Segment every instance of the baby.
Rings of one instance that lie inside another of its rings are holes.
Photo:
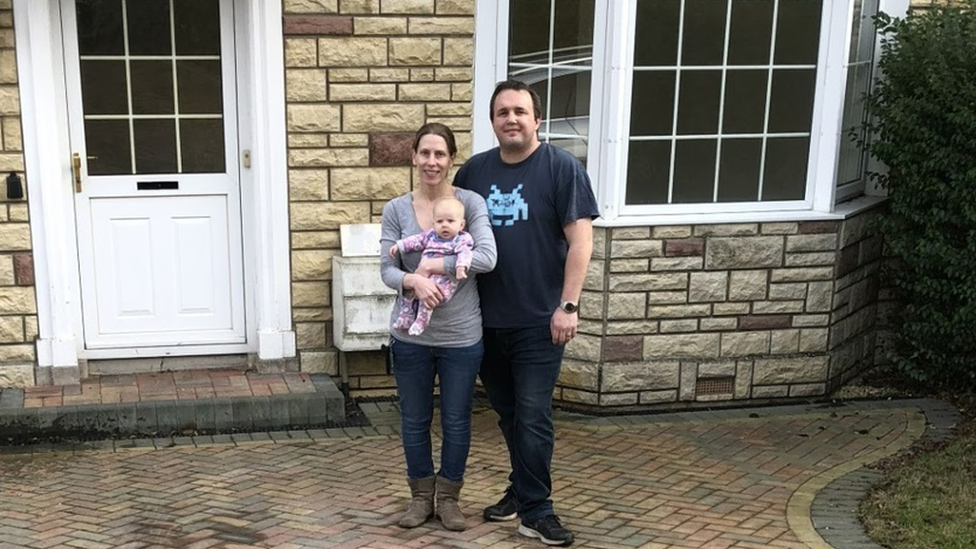
[[[464,280],[472,261],[473,238],[465,231],[464,204],[454,198],[444,198],[435,202],[433,209],[433,227],[425,232],[407,237],[398,241],[389,251],[390,256],[395,258],[399,252],[422,251],[423,258],[428,259],[442,258],[449,255],[456,255],[456,280]],[[423,333],[430,321],[432,309],[419,300],[400,297],[398,301],[399,315],[393,325],[394,329],[401,330],[408,329],[409,335],[418,335]],[[430,279],[438,286],[443,296],[443,303],[452,298],[458,283],[446,274],[431,274]]]

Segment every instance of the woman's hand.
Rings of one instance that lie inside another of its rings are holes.
[[[423,304],[429,308],[433,308],[439,305],[443,300],[443,295],[439,287],[427,277],[414,273],[410,273],[405,276],[403,280],[403,287],[413,291],[414,298],[420,300]]]

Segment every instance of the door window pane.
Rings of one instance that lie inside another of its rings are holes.
[[[136,1],[128,0],[126,6],[128,29],[128,46],[130,55],[170,55],[172,51],[172,46],[170,41],[171,31],[169,5],[169,0],[140,0]]]
[[[117,115],[123,115],[128,113],[127,85],[125,62],[121,61],[84,60],[80,62],[82,90],[83,108],[86,114]]]
[[[175,55],[220,55],[219,4],[215,1],[185,0],[173,0],[173,7],[175,43]]]
[[[132,170],[129,127],[128,120],[90,120],[85,122],[85,135],[88,160],[88,175],[108,175],[131,174]]]
[[[122,0],[77,0],[76,5],[76,16],[78,23],[78,31],[79,51],[81,55],[121,55],[124,51],[124,41],[122,19]]]
[[[223,122],[219,120],[209,120],[191,119],[181,121],[180,129],[183,169],[184,173],[220,173],[225,171],[225,158],[223,144]]]
[[[220,114],[222,110],[221,75],[220,61],[199,60],[189,60],[187,61],[177,61],[177,68],[179,95],[179,106],[181,114]]]
[[[220,29],[221,21],[219,0],[76,0],[83,112],[90,174],[97,175],[155,173],[189,173],[224,169],[224,131]],[[188,146],[178,146],[177,133],[191,137]],[[183,125],[193,131],[188,134],[180,129]],[[110,146],[121,147],[116,151],[106,150]]]
[[[174,120],[160,119],[155,120],[138,119],[133,121],[135,153],[136,173],[147,174],[176,173],[177,167],[176,126]]]
[[[627,204],[655,204],[666,203],[668,198],[668,184],[670,176],[670,161],[672,141],[631,141],[629,147],[629,164],[627,178],[626,200]]]
[[[132,109],[134,114],[166,114],[170,115],[175,113],[172,66],[172,61],[148,61],[132,60],[130,66],[132,97]]]

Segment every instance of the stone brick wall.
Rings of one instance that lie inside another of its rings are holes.
[[[581,304],[582,318],[580,334],[568,347],[556,397],[574,404],[608,406],[665,405],[823,395],[851,377],[873,354],[881,240],[870,232],[871,212],[840,222],[767,223],[598,229],[594,255]]]
[[[293,308],[302,371],[338,373],[337,351],[332,345],[331,260],[339,251],[339,224],[378,221],[386,201],[413,188],[410,149],[413,133],[423,122],[443,121],[456,131],[459,149],[458,166],[470,153],[474,9],[474,0],[283,0],[289,172]],[[347,353],[351,387],[361,395],[377,392],[388,395],[395,384],[386,373],[382,353]]]
[[[36,305],[29,219],[26,199],[16,200],[7,199],[6,184],[2,183],[0,193],[0,387],[22,387],[34,384],[35,340],[37,333]],[[12,172],[17,172],[26,196],[26,182],[22,149],[19,90],[17,84],[17,72],[11,0],[0,0],[0,178],[4,179]]]
[[[873,222],[881,210],[876,209],[844,221],[841,225],[829,339],[829,349],[831,356],[828,390],[832,390],[844,384],[865,368],[874,364],[879,320],[879,290],[881,286],[881,274],[883,238],[873,227]]]

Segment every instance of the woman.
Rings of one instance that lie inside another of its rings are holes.
[[[482,355],[482,321],[475,274],[493,270],[496,259],[496,248],[484,199],[479,194],[453,187],[449,175],[457,150],[453,132],[444,124],[430,123],[418,129],[413,145],[413,163],[417,170],[414,190],[387,203],[382,215],[381,274],[386,285],[437,311],[422,334],[414,335],[392,328],[400,312],[395,306],[391,315],[391,350],[401,409],[401,432],[412,498],[407,511],[399,521],[400,526],[410,528],[418,526],[434,515],[436,493],[436,515],[448,530],[464,530],[466,521],[457,504],[470,445],[472,394]],[[456,256],[421,262],[421,251],[400,253],[397,257],[385,252],[400,239],[432,228],[434,203],[446,197],[454,197],[464,205],[466,228],[474,240],[471,266],[450,300],[446,300],[428,274],[439,273],[455,277]],[[442,438],[440,470],[435,475],[432,457],[430,430],[433,412],[435,374],[439,378]]]

